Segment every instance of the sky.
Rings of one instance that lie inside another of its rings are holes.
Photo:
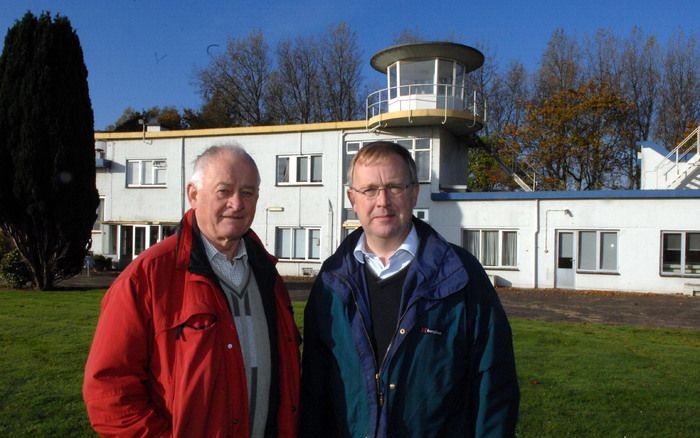
[[[88,79],[96,130],[103,130],[118,119],[128,106],[140,111],[154,106],[198,109],[203,102],[194,81],[196,71],[207,66],[212,57],[222,52],[229,38],[244,38],[254,31],[262,31],[272,52],[280,39],[321,36],[330,26],[345,22],[355,32],[363,61],[363,78],[367,84],[383,83],[385,77],[368,66],[371,55],[392,45],[402,30],[411,29],[427,39],[444,39],[449,36],[457,42],[477,47],[486,47],[498,66],[520,61],[530,71],[534,71],[554,31],[560,29],[570,36],[578,39],[594,35],[598,29],[607,29],[624,39],[636,25],[647,34],[654,34],[664,46],[670,36],[680,31],[699,39],[700,7],[695,0],[590,0],[586,1],[554,0],[462,0],[458,1],[396,0],[207,0],[193,1],[173,0],[0,0],[0,33],[3,39],[8,29],[28,11],[58,13],[69,18],[80,39],[89,75]]]

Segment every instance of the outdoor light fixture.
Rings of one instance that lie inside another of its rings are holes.
[[[549,252],[548,247],[548,221],[549,213],[558,212],[563,212],[566,216],[573,217],[573,213],[568,209],[552,209],[550,210],[546,210],[545,213],[545,229],[544,231],[545,235],[545,239],[544,252],[547,253]]]

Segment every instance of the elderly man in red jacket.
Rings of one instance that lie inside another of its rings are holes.
[[[197,158],[187,192],[192,209],[186,213],[176,233],[143,253],[117,278],[104,297],[101,314],[86,366],[83,393],[92,426],[101,435],[140,436],[295,437],[297,432],[299,385],[299,335],[294,323],[287,289],[275,267],[275,259],[266,252],[259,239],[250,229],[255,214],[260,178],[255,161],[239,146],[214,146],[206,150]]]

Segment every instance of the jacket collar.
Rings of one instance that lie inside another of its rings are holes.
[[[194,214],[194,209],[190,209],[184,215],[178,227],[177,248],[177,269],[186,270],[195,273],[211,277],[216,277],[210,265],[208,258]],[[243,236],[250,263],[254,270],[257,266],[264,265],[269,265],[276,266],[278,259],[267,252],[262,245],[261,240],[252,230],[248,230],[248,232]]]
[[[410,266],[404,286],[404,297],[411,301],[418,298],[435,299],[441,299],[464,288],[469,280],[464,264],[452,245],[448,242],[429,225],[414,217],[413,221],[420,241],[417,254]],[[326,281],[339,281],[347,287],[338,287],[334,288],[345,302],[351,299],[351,291],[361,291],[365,289],[365,274],[360,263],[354,258],[353,251],[362,233],[362,229],[358,228],[343,241],[338,249],[324,264],[324,269],[331,277]]]

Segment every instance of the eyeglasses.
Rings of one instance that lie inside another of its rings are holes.
[[[403,194],[406,189],[414,185],[416,183],[409,183],[405,184],[389,184],[382,186],[371,186],[364,189],[359,189],[349,186],[350,189],[364,196],[369,199],[375,199],[383,189],[389,194],[396,196]]]

